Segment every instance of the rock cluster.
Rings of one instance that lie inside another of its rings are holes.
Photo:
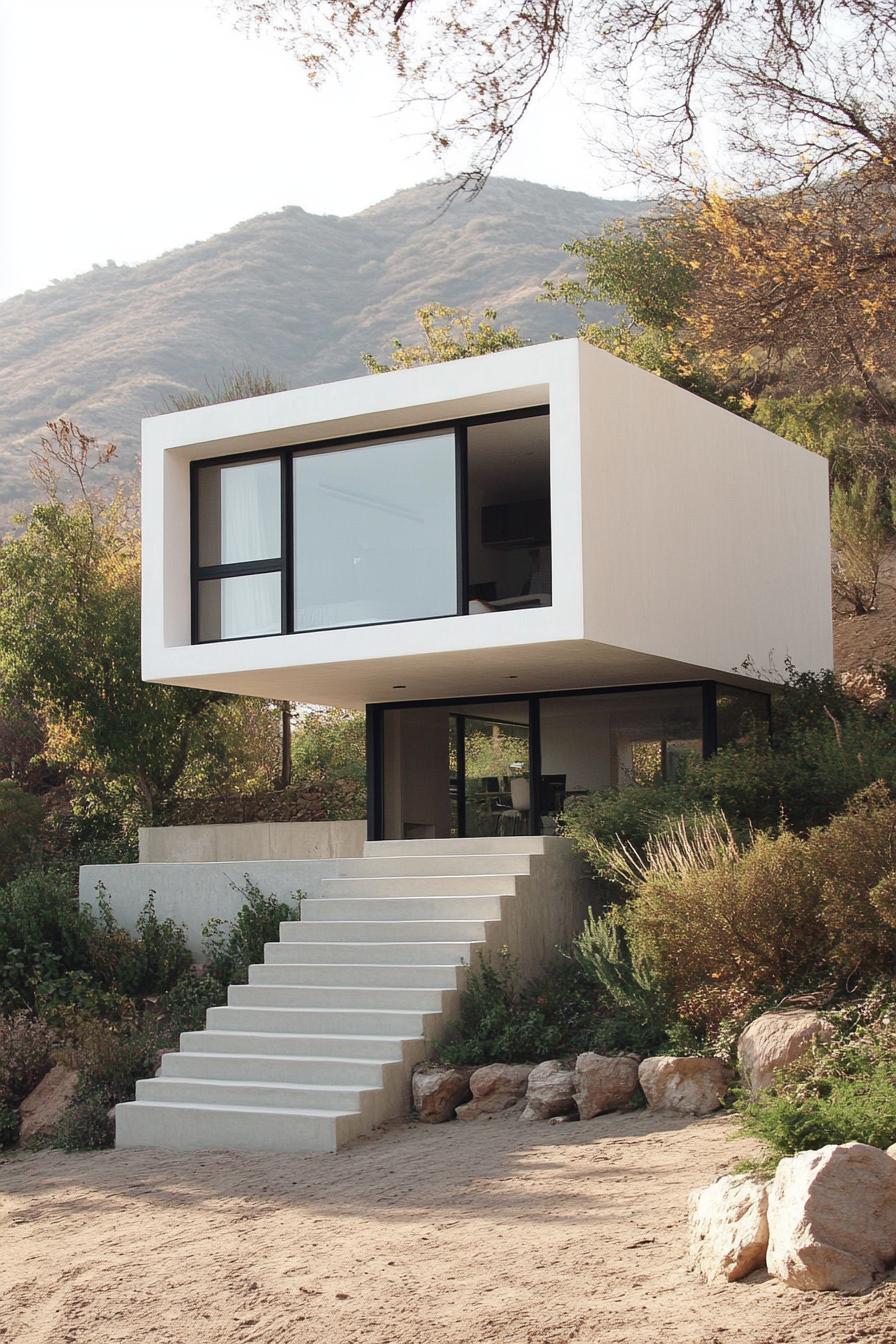
[[[896,1145],[888,1152],[858,1142],[801,1152],[780,1162],[771,1183],[750,1177],[726,1177],[691,1195],[689,1263],[705,1280],[740,1278],[766,1263],[769,1272],[787,1285],[804,1290],[856,1293],[866,1290],[896,1259]]]

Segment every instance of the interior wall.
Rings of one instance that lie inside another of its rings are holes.
[[[385,784],[384,805],[384,830],[386,839],[446,837],[450,834],[449,755],[449,718],[447,709],[442,706],[385,712],[384,718],[383,751]]]

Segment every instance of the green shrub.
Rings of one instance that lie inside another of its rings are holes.
[[[174,1031],[179,1032],[199,1030],[204,1027],[208,1008],[227,1003],[227,985],[208,972],[202,974],[191,968],[159,999],[159,1009]]]
[[[554,1057],[570,1057],[584,1051],[611,1053],[633,1050],[645,1053],[666,1037],[662,1023],[645,1021],[608,1000],[600,985],[585,966],[572,956],[558,955],[555,963],[530,984],[521,984],[516,964],[505,951],[494,961],[481,955],[475,968],[470,969],[461,998],[459,1020],[446,1039],[436,1046],[436,1056],[445,1063],[479,1065],[495,1062],[532,1062]]]
[[[878,781],[896,790],[896,675],[892,669],[883,669],[884,700],[870,707],[846,695],[834,674],[798,675],[788,668],[788,681],[775,692],[771,737],[765,725],[757,725],[708,759],[690,758],[677,780],[666,784],[634,783],[624,788],[599,792],[571,801],[560,824],[600,877],[616,880],[604,865],[605,848],[621,837],[642,849],[650,837],[669,832],[681,816],[714,808],[723,811],[739,841],[747,842],[752,829],[777,829],[782,821],[798,835],[829,821],[855,794]]]
[[[31,1091],[52,1066],[53,1033],[49,1026],[26,1012],[0,1018],[0,1105],[15,1108]]]
[[[26,1007],[58,1019],[69,1007],[115,1016],[120,1012],[120,999],[163,992],[192,964],[183,929],[156,916],[152,892],[139,918],[135,938],[118,926],[101,883],[97,889],[97,910],[81,907],[71,872],[60,867],[24,872],[0,890],[0,1012]]]
[[[220,919],[210,919],[203,929],[203,943],[207,972],[223,985],[247,982],[249,966],[263,961],[265,944],[278,940],[280,923],[300,919],[303,893],[295,892],[290,903],[263,892],[246,874],[243,887],[232,885],[244,896],[244,903],[230,925]]]
[[[114,1121],[110,1114],[110,1107],[100,1095],[83,1094],[75,1097],[62,1118],[53,1136],[53,1146],[71,1152],[111,1147],[114,1143]]]
[[[11,779],[0,779],[0,883],[11,880],[23,863],[32,858],[39,849],[45,816],[43,805],[38,797],[27,792]]]
[[[0,1149],[12,1147],[18,1142],[21,1120],[19,1109],[0,1101]]]
[[[736,1104],[746,1133],[763,1141],[776,1158],[831,1143],[862,1142],[885,1149],[896,1140],[896,1011],[892,1005],[876,996],[832,1015],[838,1030],[832,1041],[817,1042],[808,1054],[779,1074],[775,1087],[752,1099],[744,1098]]]
[[[884,896],[888,875],[892,883],[896,860],[896,805],[882,782],[860,791],[841,815],[833,819],[827,827],[812,829],[805,842],[809,862],[816,877],[822,908],[822,918],[829,942],[828,960],[834,974],[844,983],[859,974],[865,979],[889,971],[896,962],[896,926],[884,913],[886,906]]]
[[[88,968],[98,983],[129,997],[160,993],[171,987],[192,963],[184,929],[169,918],[160,921],[155,911],[154,892],[150,892],[136,924],[137,937],[132,937],[116,923],[105,887],[98,883],[96,910],[82,910],[87,949]]]

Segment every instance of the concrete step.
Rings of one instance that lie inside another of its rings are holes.
[[[432,856],[450,857],[473,854],[512,854],[523,855],[540,854],[544,852],[545,838],[523,835],[440,839],[366,841],[364,847],[364,857],[401,856],[405,857]]]
[[[249,985],[351,986],[369,986],[389,988],[410,988],[456,990],[462,970],[459,966],[446,965],[384,964],[291,964],[279,959],[279,962],[254,965],[249,968]]]
[[[376,921],[494,920],[500,918],[502,896],[498,894],[443,896],[424,896],[404,895],[384,896],[366,895],[359,889],[353,897],[308,898],[303,902],[301,923],[336,922],[364,923]]]
[[[356,878],[448,876],[495,874],[528,875],[530,855],[512,853],[417,855],[392,854],[340,860],[340,877]]]
[[[443,963],[456,966],[470,965],[476,957],[478,949],[484,945],[480,942],[351,942],[294,941],[265,944],[265,965],[284,964],[308,966],[319,964],[370,965],[439,965]],[[354,936],[353,931],[341,926],[343,932]]]
[[[134,1101],[116,1106],[116,1147],[158,1147],[181,1150],[203,1150],[298,1152],[333,1152],[364,1130],[364,1117],[354,1112],[343,1114],[325,1110],[211,1105]]]
[[[474,919],[430,920],[408,920],[357,922],[322,920],[291,921],[280,924],[280,938],[285,943],[310,942],[338,943],[348,936],[355,943],[431,943],[443,941],[447,943],[485,943],[487,921]]]
[[[440,1015],[436,1012],[426,1012],[403,1009],[370,1008],[336,1008],[236,1006],[227,1005],[208,1009],[207,1028],[213,1029],[294,1034],[311,1033],[338,1036],[364,1034],[411,1038],[425,1035],[436,1027]]]
[[[361,1114],[369,1111],[377,1089],[302,1083],[298,1084],[268,1081],[238,1081],[226,1079],[167,1077],[162,1076],[138,1081],[135,1100],[140,1101],[232,1106],[263,1107],[267,1109],[308,1109],[346,1114],[354,1112]]]
[[[231,1054],[191,1051],[169,1053],[163,1056],[159,1077],[172,1078],[210,1079],[298,1084],[322,1084],[334,1086],[382,1087],[385,1073],[393,1071],[403,1072],[401,1062],[350,1057],[346,1058],[319,1056],[280,1056],[269,1054]]]
[[[203,1030],[181,1033],[180,1050],[187,1052],[222,1054],[240,1054],[373,1060],[377,1062],[403,1062],[409,1065],[422,1060],[421,1041],[417,1038],[404,1038],[398,1035],[347,1032],[339,1036],[310,1031],[273,1032],[258,1029],[242,1030],[211,1028]]]
[[[453,991],[412,987],[291,985],[287,984],[249,984],[229,986],[227,1003],[234,1007],[321,1009],[404,1009],[421,1013],[437,1013],[443,1010],[445,994]]]
[[[517,880],[513,874],[481,874],[470,874],[388,876],[353,876],[324,878],[321,883],[322,898],[343,897],[443,897],[476,896],[489,897],[514,894]]]

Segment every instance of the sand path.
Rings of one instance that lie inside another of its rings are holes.
[[[404,1344],[494,1341],[515,1344],[896,1344],[896,1283],[892,1279],[858,1300],[796,1293],[759,1274],[744,1283],[707,1288],[684,1270],[682,1256],[687,1191],[718,1176],[749,1149],[725,1117],[686,1123],[636,1113],[563,1126],[520,1123],[515,1117],[434,1127],[400,1123],[333,1156],[293,1156],[111,1152],[71,1156],[55,1152],[16,1155],[0,1166],[0,1339],[6,1344],[206,1344]]]

